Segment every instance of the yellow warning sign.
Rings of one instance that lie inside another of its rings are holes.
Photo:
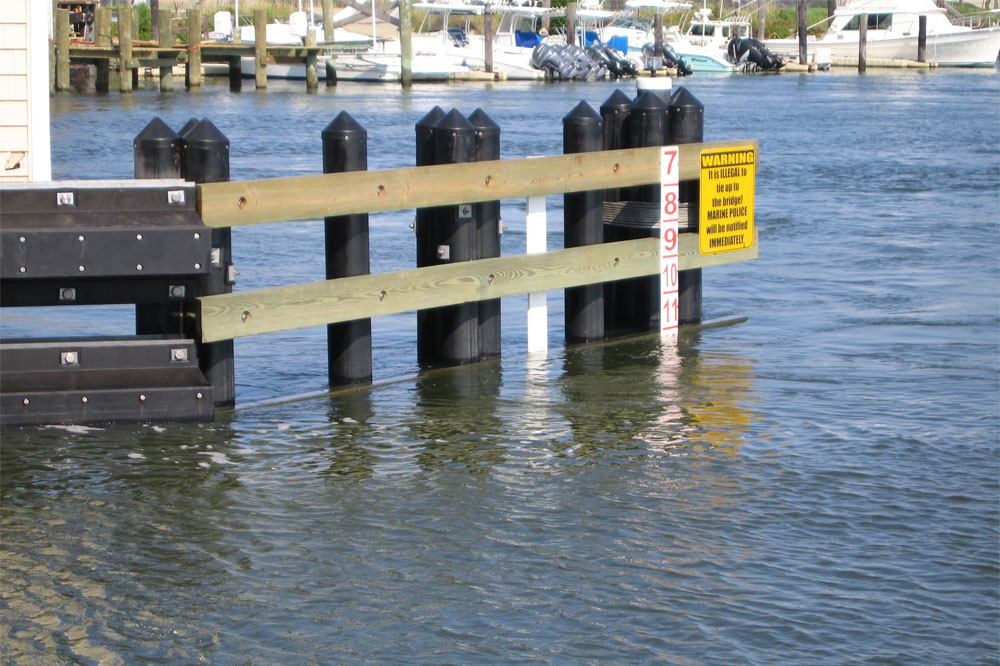
[[[754,205],[756,152],[753,145],[702,151],[700,159],[699,244],[700,253],[706,255],[751,248],[754,242]]]

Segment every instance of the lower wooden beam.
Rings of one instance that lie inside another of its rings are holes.
[[[657,274],[659,270],[659,241],[655,238],[640,239],[551,251],[543,254],[495,258],[259,290],[200,297],[202,341],[208,342],[470,302]],[[708,256],[699,255],[697,234],[681,234],[679,266],[681,270],[757,259],[757,244],[749,249]]]

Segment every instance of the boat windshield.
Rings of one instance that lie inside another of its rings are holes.
[[[696,23],[691,25],[690,32],[691,35],[700,36],[713,36],[715,33],[715,26],[710,24],[700,24]]]
[[[651,25],[648,21],[643,21],[630,18],[620,18],[611,25],[614,27],[632,29],[647,31],[650,29]]]
[[[870,30],[887,30],[891,28],[892,22],[892,14],[887,13],[885,14],[867,14],[867,28]],[[856,31],[860,29],[861,13],[852,17],[842,30],[851,30]]]

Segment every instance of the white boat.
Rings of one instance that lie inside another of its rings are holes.
[[[704,7],[697,10],[687,31],[682,34],[676,32],[676,28],[668,32],[664,39],[678,56],[695,72],[723,73],[740,71],[743,63],[731,61],[727,51],[730,40],[734,38],[747,39],[751,37],[751,24],[742,18],[713,20],[711,16],[711,9]]]
[[[807,53],[811,56],[819,49],[829,49],[833,57],[858,57],[861,15],[867,14],[866,57],[873,58],[916,60],[920,16],[926,16],[926,39],[925,58],[927,62],[945,66],[993,66],[1000,53],[1000,27],[973,28],[952,24],[944,8],[937,7],[933,0],[848,0],[847,4],[835,11],[826,34],[821,39],[807,38]],[[775,54],[798,58],[798,39],[765,40],[765,45]]]
[[[644,47],[655,42],[653,21],[638,16],[639,10],[660,14],[679,9],[689,9],[692,5],[687,2],[676,2],[672,0],[626,0],[624,12],[610,12],[590,3],[582,3],[576,15],[584,27],[582,31],[585,36],[592,27],[601,42],[612,46],[622,52],[642,69],[645,67]],[[664,25],[664,42],[668,35],[678,35],[678,28]]]
[[[496,27],[492,40],[492,71],[510,80],[534,80],[543,78],[544,74],[530,64],[533,48],[546,38],[538,32],[538,23],[543,17],[558,15],[563,10],[514,4],[505,2],[476,5],[453,2],[423,2],[414,4],[414,8],[427,12],[420,30],[413,34],[412,41],[414,54],[433,55],[449,59],[474,71],[485,71],[486,61],[485,37],[481,34],[474,34],[470,28],[472,16],[482,16],[487,9],[493,14]],[[438,19],[441,23],[441,30],[423,31],[428,19]],[[451,20],[454,16],[464,20],[464,26],[452,27]]]
[[[337,81],[400,82],[402,73],[402,59],[399,39],[377,38],[375,20],[372,16],[371,38],[340,28],[334,29],[334,42],[342,52],[322,54],[317,58],[317,78],[325,81],[327,73],[327,61],[333,59]],[[413,81],[448,81],[468,75],[469,68],[455,62],[451,59],[431,54],[418,53],[415,49],[411,62],[411,73]],[[308,31],[313,30],[322,35],[322,26],[309,21],[304,12],[293,13],[289,24],[267,24],[267,44],[301,46]],[[306,79],[306,65],[301,62],[283,62],[279,61],[267,64],[267,77],[277,79]],[[241,72],[244,77],[255,77],[255,61],[252,56],[241,59]],[[253,26],[241,26],[241,39],[253,41]],[[330,19],[335,20],[355,10],[347,8]]]

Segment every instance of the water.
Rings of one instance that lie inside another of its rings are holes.
[[[705,271],[705,317],[748,316],[746,323],[684,336],[675,350],[649,337],[569,349],[562,342],[561,294],[550,293],[551,350],[544,360],[525,356],[524,299],[504,303],[505,356],[499,363],[417,375],[413,314],[374,322],[376,388],[292,401],[279,400],[326,385],[322,328],[237,341],[238,408],[211,423],[8,429],[2,433],[0,653],[5,663],[162,664],[493,663],[997,664],[1000,631],[1000,243],[1000,79],[994,71],[936,71],[692,78],[684,83],[706,106],[706,140],[758,138],[762,149],[756,196],[761,259]],[[412,165],[413,124],[435,104],[469,113],[480,105],[501,127],[504,157],[561,152],[560,119],[581,99],[598,108],[614,84],[418,86],[412,90],[345,85],[313,95],[274,83],[265,95],[210,86],[199,94],[59,95],[53,99],[53,169],[57,178],[131,176],[131,139],[157,114],[177,129],[191,117],[209,117],[231,140],[233,179],[320,172],[319,132],[343,109],[368,129],[371,168]],[[319,279],[321,223],[306,221],[234,230],[240,290]],[[64,311],[4,310],[3,335],[57,331],[128,332],[131,308]],[[413,266],[412,211],[373,217],[373,271]],[[504,254],[524,251],[524,203],[504,204]],[[550,197],[550,247],[560,247],[561,197]]]

